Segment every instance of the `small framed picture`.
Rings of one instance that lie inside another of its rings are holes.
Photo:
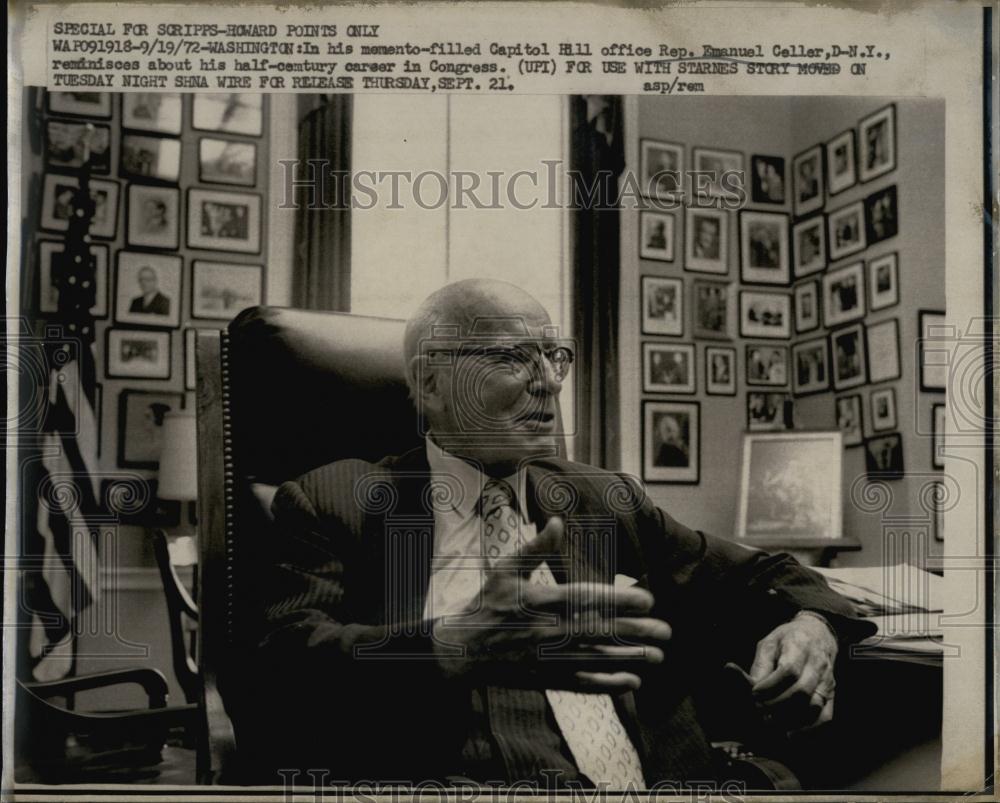
[[[746,359],[746,381],[748,385],[785,387],[788,383],[788,346],[754,344],[748,344],[745,351]]]
[[[48,109],[50,113],[101,119],[110,119],[112,112],[112,94],[102,92],[47,92]]]
[[[740,152],[719,149],[693,148],[693,169],[697,175],[693,175],[694,195],[706,195],[713,198],[723,198],[734,201],[739,199],[745,186],[744,154]]]
[[[49,119],[46,123],[45,162],[47,167],[71,169],[77,169],[83,166],[86,153],[90,160],[90,173],[106,175],[110,172],[111,154],[111,139],[110,126]]]
[[[185,390],[195,390],[197,386],[196,363],[196,349],[195,351],[197,330],[196,328],[189,327],[184,330],[184,360]]]
[[[791,335],[791,297],[786,293],[781,293],[745,290],[740,292],[740,333],[741,337],[788,339]]]
[[[868,195],[864,200],[865,208],[866,236],[868,246],[872,245],[895,236],[898,232],[897,185],[892,185]]]
[[[43,314],[58,313],[59,289],[54,277],[59,276],[56,261],[64,251],[64,243],[60,241],[38,241],[38,311]],[[91,245],[89,250],[94,259],[95,272],[94,279],[94,304],[90,309],[90,314],[96,318],[105,318],[108,313],[108,268],[109,254],[108,247],[103,245]]]
[[[896,166],[896,124],[895,105],[891,104],[858,121],[859,145],[861,156],[858,173],[861,181],[866,182],[892,171]]]
[[[864,221],[864,204],[861,200],[831,212],[827,216],[829,258],[835,261],[864,249],[866,245],[866,237]]]
[[[739,214],[740,231],[741,278],[743,282],[762,284],[787,285],[790,280],[790,273],[788,216],[783,213],[748,211],[743,210]]]
[[[642,334],[684,336],[684,312],[683,279],[649,276],[643,276],[641,284],[642,288]]]
[[[883,388],[872,391],[869,398],[871,423],[873,433],[897,429],[896,401],[895,392],[893,388]]]
[[[902,439],[898,432],[876,436],[865,440],[866,471],[871,477],[889,481],[902,479],[904,470]]]
[[[643,479],[648,482],[698,484],[700,477],[700,406],[698,402],[644,401],[643,406]]]
[[[870,261],[868,265],[868,302],[869,310],[874,311],[890,307],[899,303],[898,271],[898,252],[892,252]]]
[[[827,185],[829,195],[833,196],[853,186],[857,181],[855,135],[853,128],[841,133],[826,143]]]
[[[179,326],[183,261],[181,257],[172,255],[119,251],[117,263],[115,298],[115,322],[120,323],[170,328]]]
[[[675,216],[670,213],[643,211],[640,214],[640,258],[645,259],[668,262],[674,261],[674,238]]]
[[[643,346],[643,391],[654,392],[687,394],[696,392],[695,347],[690,344],[669,344],[646,342]]]
[[[166,134],[179,135],[182,129],[182,97],[180,93],[123,93],[122,98],[122,127],[126,129],[149,131]]]
[[[192,271],[192,318],[228,321],[244,309],[261,304],[263,297],[263,266],[194,260]]]
[[[831,333],[832,372],[834,389],[839,391],[865,384],[867,377],[867,364],[862,324],[856,324],[844,329]]]
[[[166,414],[184,409],[184,397],[182,393],[130,390],[123,390],[119,396],[118,465],[123,468],[158,468],[162,446],[162,429]]]
[[[750,391],[747,395],[747,429],[754,432],[763,431],[782,431],[791,429],[791,400],[783,393],[776,392]]]
[[[693,312],[692,317],[694,337],[700,338],[730,340],[735,332],[735,302],[731,283],[700,279],[695,279],[692,283]]]
[[[822,208],[825,200],[823,181],[823,148],[819,144],[793,157],[793,185],[794,215],[799,216],[806,215]]]
[[[170,331],[164,331],[108,328],[106,335],[106,355],[107,377],[115,378],[169,379],[171,372],[170,345]]]
[[[884,381],[898,379],[901,375],[898,323],[896,319],[890,319],[874,324],[869,324],[866,329],[867,342],[869,382],[873,384]]]
[[[728,274],[728,246],[729,212],[708,208],[688,207],[685,212],[685,269],[689,271],[717,274]]]
[[[67,232],[70,218],[75,214],[74,196],[79,189],[79,179],[75,176],[53,173],[48,173],[44,176],[40,228],[50,231]],[[113,181],[100,179],[90,179],[89,184],[91,197],[95,205],[94,213],[89,230],[90,236],[105,239],[115,239],[117,232],[117,225],[119,194],[119,184]]]
[[[257,148],[256,143],[226,140],[208,137],[202,137],[199,141],[199,181],[206,183],[213,183],[248,186],[256,186],[256,168]]]
[[[181,141],[175,138],[126,133],[122,134],[119,165],[119,172],[122,177],[175,183],[179,181],[181,158]]]
[[[838,427],[842,434],[844,447],[860,446],[863,441],[863,425],[861,397],[858,393],[837,398],[835,404],[835,414]]]
[[[859,261],[831,271],[823,276],[823,303],[824,323],[825,327],[833,327],[865,315],[865,296],[864,263]]]
[[[954,338],[954,328],[947,325],[944,311],[930,310],[918,310],[919,333],[920,385],[921,391],[942,391],[946,390],[949,373],[951,343]]]
[[[944,456],[943,452],[945,443],[946,421],[946,406],[943,404],[934,404],[932,407],[932,467],[938,469],[944,469]]]
[[[261,246],[261,198],[258,194],[189,189],[188,194],[188,246],[194,248],[259,254]]]
[[[260,136],[263,131],[263,98],[262,94],[246,93],[195,93],[193,103],[193,128],[205,131],[214,131],[255,136]]]
[[[716,346],[705,346],[705,386],[707,395],[715,395],[736,396],[736,362],[737,356],[735,348]]]
[[[640,159],[642,182],[640,190],[644,196],[652,198],[669,199],[675,198],[683,191],[684,161],[684,146],[679,144],[649,139],[640,139]]]
[[[798,285],[794,288],[795,324],[796,333],[811,331],[819,327],[820,321],[819,283],[815,280]]]
[[[830,382],[827,337],[820,337],[795,344],[792,348],[792,380],[793,392],[797,395],[806,395],[828,390]]]
[[[173,250],[179,247],[180,190],[176,188],[156,186],[132,183],[128,188],[128,208],[127,241],[130,246],[157,248]]]
[[[786,201],[786,161],[784,157],[769,155],[751,155],[751,199],[753,203],[764,204],[784,205]]]
[[[825,217],[820,214],[796,223],[792,229],[793,257],[793,268],[795,277],[799,278],[822,270],[827,266],[826,248]]]

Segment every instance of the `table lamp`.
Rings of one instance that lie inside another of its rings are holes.
[[[178,411],[165,413],[162,429],[162,448],[160,457],[157,495],[159,499],[179,501],[184,506],[195,501],[197,497],[196,415],[192,412]],[[194,551],[193,532],[179,533],[171,540],[171,552]],[[183,565],[190,562],[181,555],[176,555],[175,565]],[[193,518],[181,515],[182,522],[190,522]]]

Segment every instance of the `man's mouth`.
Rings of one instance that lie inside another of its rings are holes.
[[[527,425],[535,427],[546,427],[555,423],[555,414],[550,412],[537,411],[520,416],[516,419],[516,423],[520,425]]]

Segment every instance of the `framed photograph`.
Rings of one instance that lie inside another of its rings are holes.
[[[59,289],[52,277],[59,275],[54,261],[64,252],[64,243],[60,241],[38,241],[38,311],[43,314],[58,313]],[[108,317],[108,271],[109,251],[106,245],[91,245],[89,250],[95,261],[94,293],[95,303],[90,309],[90,314],[97,318]]]
[[[739,213],[740,234],[741,278],[743,282],[760,284],[787,285],[790,280],[790,273],[788,216],[783,213],[748,211],[744,210]]]
[[[109,378],[169,379],[171,374],[170,343],[170,331],[165,331],[108,328],[106,332],[106,371]]]
[[[819,540],[838,540],[842,538],[842,482],[841,467],[843,452],[841,433],[837,431],[809,432],[746,433],[743,438],[736,537],[751,543],[755,540],[773,543],[777,540],[792,549],[798,540],[812,544]]]
[[[183,258],[173,255],[118,251],[115,294],[115,322],[153,327],[174,328],[180,324]]]
[[[728,274],[728,246],[729,212],[706,208],[688,207],[685,212],[685,269],[689,271],[716,274]]]
[[[872,245],[895,236],[898,232],[897,185],[892,185],[868,195],[864,200],[865,208],[866,236],[868,246]]]
[[[793,271],[796,278],[806,276],[823,270],[827,266],[825,220],[824,215],[820,214],[794,224],[792,231],[793,259]]]
[[[895,105],[891,104],[858,121],[858,131],[860,153],[859,178],[863,183],[892,171],[896,168],[896,124]]]
[[[870,312],[890,307],[899,303],[898,271],[898,255],[895,251],[872,260],[868,263],[868,305]]]
[[[897,429],[896,399],[894,388],[882,388],[873,390],[869,397],[872,432],[879,432]]]
[[[128,188],[127,244],[131,246],[158,248],[172,250],[179,248],[180,192],[178,188],[146,185],[131,183]]]
[[[261,198],[258,194],[229,192],[198,189],[189,189],[188,194],[188,246],[194,248],[259,254],[261,246]]]
[[[640,214],[640,258],[668,262],[674,261],[674,242],[675,216],[670,213],[643,211]]]
[[[934,404],[932,407],[932,467],[938,469],[944,469],[944,459],[943,450],[945,442],[946,422],[946,408],[944,404]]]
[[[737,356],[735,348],[716,346],[705,346],[705,386],[707,395],[715,395],[736,396],[736,362]]]
[[[180,93],[122,93],[122,128],[167,134],[178,135],[182,132],[182,97]]]
[[[948,498],[947,491],[944,482],[934,482],[930,498],[933,505],[933,535],[936,541],[941,542],[945,541],[944,534],[944,523],[945,503]]]
[[[205,131],[214,131],[255,136],[260,136],[263,132],[263,98],[262,94],[246,93],[195,93],[193,103],[193,128]]]
[[[247,186],[252,187],[256,185],[256,170],[257,148],[256,143],[226,140],[202,136],[199,141],[199,181],[205,183],[214,183]]]
[[[110,126],[106,125],[50,119],[46,121],[45,156],[46,167],[74,169],[83,167],[85,150],[89,153],[91,160],[91,173],[105,175],[110,172],[111,154],[111,139]]]
[[[874,324],[870,324],[866,327],[869,382],[873,384],[881,382],[900,378],[901,374],[898,322],[895,318]]]
[[[179,181],[181,158],[181,140],[172,138],[128,133],[122,134],[119,165],[119,173],[123,177],[175,183]]]
[[[174,500],[164,500],[157,497],[157,480],[133,475],[102,480],[100,488],[101,498],[101,509],[112,516],[120,523],[151,528],[166,528],[179,526],[181,519],[181,502]]]
[[[865,440],[866,473],[871,477],[889,481],[902,479],[904,471],[903,450],[901,435],[897,432],[872,437]]]
[[[49,113],[103,119],[109,119],[112,113],[111,102],[112,97],[111,93],[101,92],[47,92],[47,101]]]
[[[183,393],[131,390],[123,390],[119,396],[118,465],[123,468],[157,468],[162,447],[162,431],[165,414],[183,409],[184,399]]]
[[[693,309],[692,320],[694,337],[699,338],[726,340],[732,339],[735,332],[735,301],[731,283],[700,279],[695,279],[692,283],[692,297]]]
[[[647,401],[643,403],[643,479],[648,482],[698,484],[700,477],[700,406],[698,402]]]
[[[829,195],[833,196],[853,186],[857,180],[855,134],[853,127],[841,133],[826,143],[827,187]]]
[[[693,151],[693,170],[700,174],[693,177],[693,191],[695,195],[706,195],[713,198],[739,199],[745,186],[744,154],[740,152],[696,147]]]
[[[829,328],[865,316],[865,294],[864,263],[859,261],[831,271],[823,276],[823,309],[824,325]]]
[[[746,366],[746,381],[748,385],[785,387],[788,383],[788,346],[749,344],[745,346]]]
[[[788,339],[791,335],[791,296],[785,293],[744,290],[740,292],[740,333],[741,337]]]
[[[827,214],[829,259],[835,261],[864,249],[866,245],[866,234],[864,218],[864,204],[861,200]]]
[[[807,332],[818,328],[820,323],[820,308],[819,283],[814,280],[799,285],[794,288],[795,328],[797,333]]]
[[[918,310],[919,333],[920,385],[921,391],[942,391],[946,390],[949,373],[950,355],[950,342],[954,337],[954,329],[946,325],[945,311],[929,310]]]
[[[644,196],[652,198],[671,199],[683,192],[684,162],[684,146],[679,144],[649,139],[640,139],[640,170],[642,178],[641,192]]]
[[[197,328],[189,327],[184,330],[184,362],[185,390],[195,390],[197,386],[196,365],[196,342]]]
[[[793,392],[797,395],[806,395],[827,390],[830,384],[829,371],[828,347],[826,337],[821,337],[795,344],[792,348],[792,380]]]
[[[784,205],[786,201],[786,161],[784,157],[769,155],[751,155],[751,199],[753,203],[764,204]]]
[[[782,392],[749,391],[747,395],[747,429],[752,432],[765,431],[782,431],[791,429],[791,400]]]
[[[793,211],[796,216],[803,216],[822,208],[825,200],[825,195],[823,179],[823,149],[822,145],[816,145],[797,155],[793,159]]]
[[[863,442],[863,423],[861,397],[858,393],[837,398],[835,402],[835,415],[838,426],[841,432],[844,446],[849,447],[860,446]]]
[[[642,276],[641,284],[642,290],[642,334],[684,336],[684,312],[683,279],[651,276]]]
[[[40,218],[40,227],[48,231],[67,232],[69,220],[75,211],[73,199],[79,188],[79,179],[75,176],[53,173],[46,173],[43,181],[42,208]],[[117,232],[117,226],[119,195],[119,184],[113,181],[101,179],[89,179],[90,193],[95,205],[95,210],[89,230],[90,236],[105,239],[115,239]]]
[[[643,392],[654,392],[687,394],[696,392],[695,346],[690,344],[671,344],[647,342],[643,344]]]
[[[243,309],[261,304],[263,299],[263,266],[194,260],[192,271],[192,309],[191,314],[193,318],[228,321]]]
[[[856,324],[844,329],[831,333],[832,372],[834,389],[839,391],[864,384],[867,379],[867,365],[862,324]]]

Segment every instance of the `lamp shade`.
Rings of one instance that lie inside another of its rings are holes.
[[[162,499],[186,501],[196,500],[197,494],[196,416],[193,412],[167,412],[164,418],[162,433],[162,449],[160,457],[157,496]]]

